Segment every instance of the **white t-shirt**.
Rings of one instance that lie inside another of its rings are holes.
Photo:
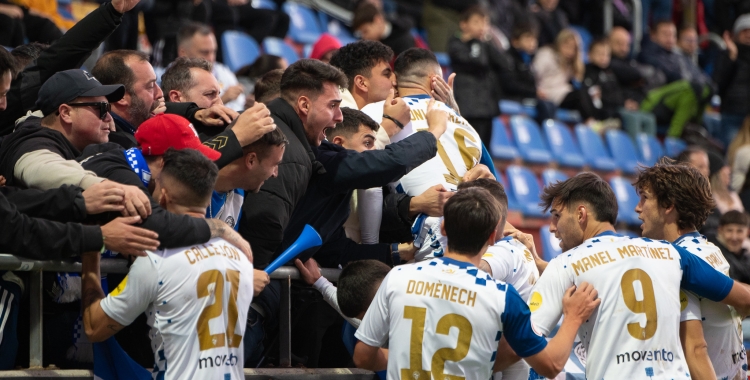
[[[492,271],[492,277],[496,280],[502,281],[512,285],[517,291],[523,300],[527,303],[531,294],[532,288],[539,278],[540,275],[532,254],[520,241],[510,238],[506,238],[499,241],[494,245],[489,248],[482,258],[490,267]]]
[[[387,379],[431,379],[443,379],[443,375],[460,376],[468,380],[487,380],[491,376],[499,340],[503,334],[516,353],[522,357],[534,355],[546,347],[546,340],[534,332],[531,326],[529,309],[512,286],[494,280],[485,272],[468,263],[442,257],[423,262],[395,267],[384,279],[355,335],[358,340],[373,347],[381,347],[385,342],[389,342]]]
[[[702,320],[704,335],[708,349],[708,353],[718,379],[724,379],[747,378],[746,371],[742,368],[746,363],[745,351],[743,343],[742,320],[733,307],[712,301],[698,296],[691,292],[686,291],[682,294],[688,303],[681,302],[682,310],[681,321],[694,320]],[[719,248],[708,242],[699,232],[693,232],[680,237],[674,244],[683,247],[689,252],[697,256],[728,277],[730,267]]]
[[[239,84],[237,77],[229,68],[218,62],[213,62],[213,74],[220,86],[220,96],[223,96],[227,88]],[[225,103],[226,106],[238,112],[241,112],[245,110],[246,95],[242,92],[235,100]]]
[[[552,260],[536,284],[529,302],[534,326],[546,336],[555,327],[562,314],[562,300],[565,292],[570,286],[588,282],[597,290],[602,302],[577,333],[587,351],[586,375],[588,379],[674,379],[690,377],[679,339],[680,305],[680,287],[720,300],[726,297],[733,284],[730,280],[687,251],[663,241],[655,241],[643,238],[628,238],[609,232],[605,232],[562,254]]]
[[[146,310],[155,362],[153,378],[161,376],[165,379],[244,379],[243,369],[244,361],[242,338],[245,330],[247,313],[253,296],[253,267],[241,250],[221,238],[215,238],[204,244],[155,252],[136,259],[122,283],[101,302],[102,309],[110,317],[123,325],[128,325]]]

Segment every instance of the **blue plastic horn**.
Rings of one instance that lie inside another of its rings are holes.
[[[280,267],[293,259],[305,250],[322,245],[322,240],[318,232],[314,228],[306,224],[302,232],[295,242],[282,253],[271,263],[263,270],[267,273],[270,274]]]

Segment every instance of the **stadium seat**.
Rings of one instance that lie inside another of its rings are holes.
[[[277,4],[272,0],[253,0],[251,4],[252,4],[252,7],[258,9],[262,9],[277,10]]]
[[[635,174],[639,163],[638,160],[639,158],[630,136],[626,132],[619,130],[608,130],[604,135],[613,158],[623,172],[630,175]]]
[[[555,119],[556,119],[565,123],[575,124],[576,123],[580,123],[582,120],[581,116],[579,112],[575,110],[557,109],[555,115]]]
[[[434,53],[441,67],[450,67],[451,63],[448,53],[442,52],[436,52]]]
[[[285,2],[283,6],[284,11],[290,16],[290,23],[288,35],[294,41],[301,44],[314,44],[320,36],[322,30],[314,11],[306,6],[298,3],[290,2]]]
[[[521,211],[519,206],[514,197],[511,193],[510,195],[509,188],[507,182],[505,178],[501,173],[498,177],[498,179],[501,184],[505,190],[508,198],[508,209],[511,210],[517,211]]]
[[[265,53],[278,56],[284,58],[290,65],[300,59],[297,52],[282,39],[274,37],[266,37],[263,41],[262,46]]]
[[[256,41],[250,36],[245,33],[238,31],[225,31],[222,36],[222,46],[223,60],[224,64],[228,66],[230,70],[234,72],[245,65],[253,63],[261,54],[260,49]]]
[[[543,217],[545,216],[538,204],[540,191],[539,185],[537,179],[531,171],[525,167],[514,165],[510,165],[506,172],[508,179],[508,188],[516,201],[522,214],[531,217]]]
[[[547,143],[554,158],[561,166],[580,168],[584,166],[585,162],[584,158],[577,144],[574,140],[567,126],[555,120],[549,119],[544,122],[544,130]]]
[[[493,158],[504,160],[513,160],[520,157],[518,150],[510,141],[507,134],[507,129],[501,119],[496,117],[493,120],[492,140],[490,144],[490,151]]]
[[[540,228],[540,238],[542,242],[542,259],[546,261],[550,261],[557,256],[563,252],[559,244],[560,240],[555,237],[549,230],[549,225],[545,225]]]
[[[682,140],[678,138],[667,136],[669,137],[665,137],[664,143],[667,156],[674,158],[680,154],[688,145]]]
[[[635,208],[639,201],[639,198],[635,190],[630,181],[622,177],[614,177],[609,181],[618,203],[618,211],[617,222],[623,222],[629,225],[640,225],[641,221],[638,219],[638,215],[635,211]]]
[[[508,115],[514,115],[523,114],[533,118],[536,117],[536,109],[534,106],[526,105],[516,101],[508,100],[499,100],[499,107],[501,114]]]
[[[556,169],[549,168],[544,170],[542,174],[543,184],[545,187],[556,183],[557,182],[561,182],[567,180],[568,176]]]
[[[522,115],[511,116],[510,123],[516,145],[523,160],[532,163],[549,163],[552,159],[552,155],[542,139],[541,134],[537,125],[532,119]]]
[[[324,24],[324,29],[328,30],[328,33],[337,38],[342,45],[343,46],[353,42],[358,41],[357,40],[342,22],[334,19],[330,21],[326,24]]]
[[[664,149],[656,137],[645,133],[639,133],[636,138],[637,147],[640,155],[640,162],[647,166],[653,166],[664,154]]]
[[[576,137],[581,148],[583,156],[590,167],[595,170],[604,171],[614,171],[617,167],[616,163],[611,157],[605,148],[600,136],[590,128],[588,126],[579,124],[575,128]]]

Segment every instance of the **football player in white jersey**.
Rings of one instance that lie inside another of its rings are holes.
[[[708,241],[697,230],[696,226],[702,226],[715,205],[708,180],[696,168],[664,158],[654,166],[640,170],[635,185],[641,199],[635,209],[643,220],[642,229],[643,237],[670,241],[702,259],[714,268],[728,276],[729,266],[720,249]],[[692,378],[697,379],[711,378],[739,380],[748,378],[743,367],[746,363],[740,317],[732,307],[699,297],[692,293],[683,291],[680,296],[682,311],[680,329],[683,347]]]
[[[567,361],[577,329],[599,303],[594,289],[588,284],[568,289],[563,301],[566,317],[557,335],[549,343],[532,328],[529,310],[512,285],[495,280],[477,267],[489,245],[494,243],[498,225],[504,226],[506,211],[484,188],[470,188],[457,193],[445,204],[442,230],[449,237],[447,253],[443,257],[394,268],[383,280],[355,335],[360,342],[355,347],[354,360],[358,367],[374,370],[387,369],[387,379],[488,379],[492,373],[499,340],[504,334],[511,347],[541,374],[554,378]],[[380,348],[387,340],[389,349],[387,359]]]
[[[155,361],[153,377],[167,379],[244,379],[243,369],[244,359],[242,341],[247,313],[253,294],[253,266],[237,247],[220,238],[216,238],[199,246],[172,249],[171,255],[150,252],[134,261],[126,278],[117,289],[105,297],[100,283],[99,252],[83,255],[82,296],[83,317],[86,335],[93,342],[103,341],[134,321],[136,317],[145,311],[147,315]],[[159,203],[170,212],[204,218],[218,170],[212,162],[195,149],[169,150],[163,155],[164,165],[157,179]]]
[[[680,303],[679,299],[680,287],[712,300],[731,304],[744,312],[750,311],[750,292],[744,286],[737,284],[692,254],[667,242],[641,238],[632,239],[615,233],[613,227],[617,213],[617,202],[610,186],[594,173],[582,173],[565,181],[546,187],[542,195],[542,203],[552,214],[550,230],[559,240],[564,253],[551,261],[536,284],[529,302],[534,326],[543,334],[548,335],[561,318],[561,300],[565,290],[572,285],[588,281],[601,293],[602,304],[582,326],[578,333],[587,352],[586,377],[590,379],[657,379],[690,377],[679,340]]]

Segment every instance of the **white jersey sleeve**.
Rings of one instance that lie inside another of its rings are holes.
[[[489,247],[482,259],[490,266],[493,278],[510,284],[516,289],[521,297],[527,302],[531,294],[531,290],[539,278],[539,272],[531,252],[518,240],[505,238],[501,240],[494,245]]]
[[[532,313],[532,318],[533,325],[538,331],[544,335],[549,335],[556,326],[560,319],[563,311],[562,307],[565,291],[574,284],[573,280],[564,269],[561,260],[554,259],[549,262],[547,267],[538,280],[532,290],[531,295],[527,302]]]
[[[692,293],[681,289],[680,294],[680,299],[681,313],[680,320],[681,322],[693,320],[702,320],[702,314],[700,308],[700,301],[699,297]]]
[[[117,288],[106,297],[102,299],[100,304],[105,314],[122,325],[126,326],[130,324],[142,313],[143,313],[156,298],[157,294],[157,284],[158,272],[155,264],[150,256],[138,257],[131,266],[128,274],[117,287]]]
[[[361,323],[361,320],[354,318],[350,318],[343,315],[338,304],[337,297],[337,287],[324,277],[321,276],[312,286],[321,293],[325,301],[339,313],[346,321],[350,323],[353,327],[358,328]]]

